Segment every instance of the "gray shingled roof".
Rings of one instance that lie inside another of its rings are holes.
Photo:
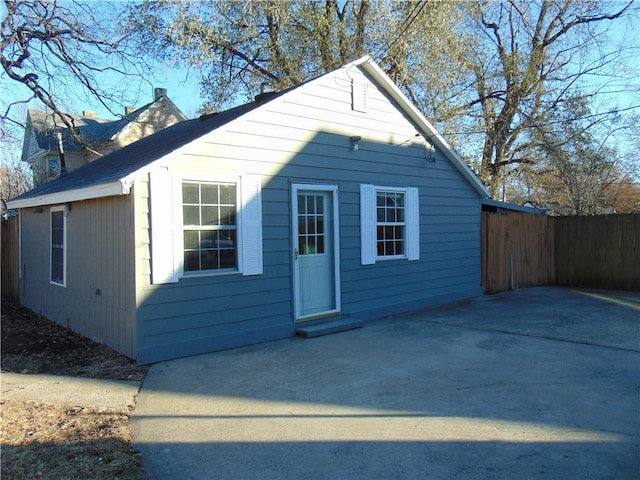
[[[151,105],[151,103],[118,120],[103,119],[69,115],[71,121],[79,137],[83,139],[86,145],[93,146],[99,145],[109,140]],[[70,134],[68,129],[59,116],[43,110],[29,109],[29,114],[38,146],[44,150],[57,149],[57,141],[53,135],[53,131],[61,131],[65,151],[81,151],[85,149]]]
[[[13,199],[13,201],[21,200],[78,189],[108,184],[119,180],[190,142],[218,128],[281,95],[287,91],[282,91],[262,101],[258,101],[247,104],[222,112],[180,122],[165,129],[122,148],[70,172],[65,176],[43,184]]]

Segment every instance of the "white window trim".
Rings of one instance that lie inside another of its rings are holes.
[[[261,177],[256,175],[241,175],[237,176],[190,174],[179,175],[164,168],[150,172],[151,218],[151,228],[152,284],[176,283],[182,278],[204,277],[237,274],[246,276],[263,274],[261,189]],[[231,269],[185,272],[183,267],[184,247],[182,209],[182,182],[236,183],[237,201],[236,231],[237,239],[237,268]]]
[[[361,212],[361,265],[372,265],[379,261],[405,259],[409,261],[419,260],[420,253],[419,212],[419,190],[415,187],[397,187],[361,184],[360,192],[361,202],[360,206]],[[377,256],[377,191],[405,193],[405,251],[404,255],[384,256]]]
[[[67,282],[67,251],[68,247],[67,238],[67,207],[63,205],[61,206],[51,206],[49,214],[49,251],[48,253],[50,262],[49,265],[49,282],[50,284],[66,288]],[[63,273],[63,282],[59,282],[52,280],[53,258],[52,251],[53,247],[52,216],[52,212],[63,212]]]

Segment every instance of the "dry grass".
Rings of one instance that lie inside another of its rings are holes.
[[[1,401],[2,429],[0,435],[2,449],[1,466],[1,478],[14,480],[40,478],[47,479],[145,479],[141,456],[131,448],[132,437],[127,412],[85,406],[59,405],[20,401]],[[15,303],[3,299],[1,328],[2,338],[2,370],[21,373],[41,373],[143,381],[147,368],[138,366],[127,358],[36,315]]]
[[[54,479],[145,479],[140,455],[131,450],[131,434],[127,413],[88,407],[44,404],[35,402],[4,401],[2,405],[2,479],[29,479],[33,478]]]

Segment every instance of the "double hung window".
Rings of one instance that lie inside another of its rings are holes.
[[[406,226],[405,221],[405,191],[394,191],[376,190],[376,212],[377,216],[376,229],[377,236],[376,240],[377,252],[377,257],[402,257],[405,253]]]
[[[50,213],[50,279],[51,283],[63,286],[67,285],[66,284],[66,211],[65,207],[52,207]]]
[[[237,258],[237,190],[235,183],[208,183],[182,182],[184,251],[184,272],[236,269],[238,265]]]

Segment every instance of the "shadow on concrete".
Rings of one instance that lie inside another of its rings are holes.
[[[501,479],[526,478],[638,478],[640,474],[640,368],[638,314],[634,307],[640,295],[629,293],[631,306],[602,300],[565,289],[542,288],[501,294],[443,308],[435,308],[370,322],[362,329],[314,339],[290,339],[153,365],[133,416],[135,443],[143,455],[149,479],[211,478],[250,479],[496,478]],[[597,322],[600,326],[578,330],[578,340],[549,338],[548,330],[563,332],[562,325],[570,318],[579,324]],[[624,348],[608,345],[621,341]],[[583,341],[589,333],[598,337]]]

